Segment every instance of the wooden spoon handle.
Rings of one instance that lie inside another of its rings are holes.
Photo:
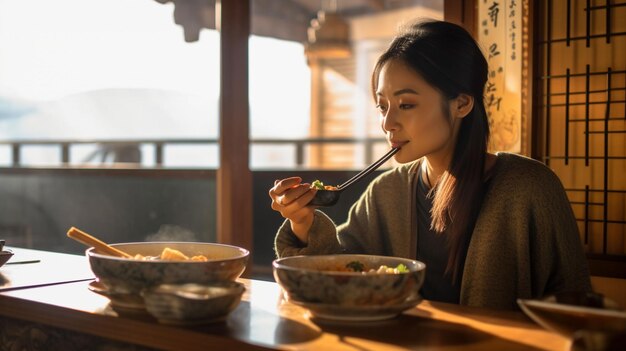
[[[67,232],[67,236],[87,246],[94,247],[96,251],[114,256],[128,258],[132,258],[132,256],[118,249],[113,247],[90,235],[72,226]]]

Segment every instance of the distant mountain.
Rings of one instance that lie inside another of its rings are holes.
[[[36,105],[32,103],[9,98],[0,96],[0,120],[5,119],[14,118],[18,118],[27,114],[34,113],[37,109]]]
[[[112,139],[169,138],[215,138],[218,134],[218,101],[210,101],[205,97],[173,91],[153,89],[104,89],[71,95],[58,100],[28,106],[9,100],[0,100],[0,137],[7,139],[21,139],[25,138],[48,139],[64,138],[79,139]]]

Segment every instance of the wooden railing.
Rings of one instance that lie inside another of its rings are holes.
[[[104,140],[70,140],[66,139],[50,140],[0,140],[0,145],[9,145],[11,152],[11,166],[16,167],[23,167],[21,154],[24,146],[60,146],[60,161],[59,166],[67,166],[72,163],[71,154],[71,148],[78,145],[96,145],[104,149],[113,149],[125,147],[134,147],[138,148],[142,145],[152,145],[154,149],[153,159],[156,167],[160,168],[164,166],[164,147],[174,145],[214,145],[219,146],[219,139],[126,139]],[[364,149],[364,164],[370,164],[374,159],[374,145],[385,143],[385,138],[305,138],[301,139],[251,139],[251,146],[260,145],[293,145],[295,149],[295,167],[305,167],[305,147],[310,145],[333,144],[361,144]]]

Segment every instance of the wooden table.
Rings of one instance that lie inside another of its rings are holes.
[[[3,291],[70,282],[90,280],[94,280],[94,275],[90,268],[86,257],[82,256],[50,252],[37,250],[9,247],[6,248],[14,253],[11,258],[4,266],[0,267],[0,291]]]
[[[173,326],[160,324],[147,314],[116,311],[110,306],[107,298],[88,290],[89,280],[5,291],[0,292],[0,340],[15,340],[15,335],[2,335],[10,326],[19,324],[20,332],[34,329],[45,334],[48,327],[54,337],[41,338],[49,342],[56,337],[57,344],[48,345],[48,349],[59,347],[58,343],[64,343],[63,349],[80,348],[89,345],[112,343],[128,345],[133,344],[134,349],[205,350],[249,350],[270,349],[293,350],[349,350],[353,351],[378,350],[436,349],[441,350],[569,350],[569,340],[539,328],[520,312],[493,311],[425,301],[395,319],[378,322],[350,323],[324,322],[310,318],[305,309],[285,301],[280,288],[275,282],[241,279],[248,289],[240,305],[224,321],[196,326]],[[89,266],[84,257],[76,256],[82,258],[83,265]],[[0,345],[2,349],[17,345]]]

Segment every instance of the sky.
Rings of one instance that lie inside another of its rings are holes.
[[[0,0],[0,107],[10,105],[13,110],[32,111],[13,118],[0,114],[0,139],[41,138],[190,138],[217,137],[217,106],[219,94],[219,32],[204,29],[197,43],[184,42],[182,27],[174,24],[172,3],[161,4],[153,0]],[[250,75],[251,137],[297,138],[308,135],[310,84],[310,75],[301,44],[268,38],[250,37]]]

